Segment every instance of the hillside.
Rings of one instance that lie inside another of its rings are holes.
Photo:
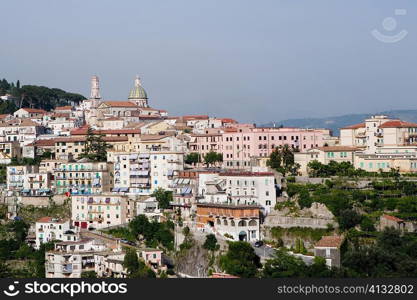
[[[318,118],[309,118],[291,119],[283,120],[275,122],[270,122],[266,124],[261,125],[260,127],[270,127],[274,125],[278,127],[282,125],[286,127],[316,128],[327,128],[332,130],[334,135],[338,136],[340,128],[350,125],[363,122],[364,119],[368,118],[372,114],[351,114],[347,115],[335,116],[330,117]],[[376,113],[374,114],[381,114],[386,115],[393,118],[397,118],[405,121],[417,123],[417,110],[393,110],[391,111],[387,111]]]
[[[9,100],[0,100],[0,114],[7,114],[12,113],[21,107],[27,107],[43,109],[48,111],[58,106],[70,105],[77,104],[86,98],[79,94],[67,92],[57,88],[51,88],[43,86],[29,85],[21,85],[19,79],[16,83],[7,81],[5,78],[0,81],[0,96],[8,95]]]

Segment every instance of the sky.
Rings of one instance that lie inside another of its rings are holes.
[[[48,0],[2,0],[0,6],[0,77],[12,81],[20,80],[22,84],[33,84],[59,88],[89,96],[91,75],[99,76],[103,100],[126,100],[136,75],[140,76],[152,107],[167,110],[171,116],[190,114],[208,114],[214,117],[231,117],[243,122],[254,122],[259,124],[291,118],[320,117],[357,113],[373,113],[394,109],[417,109],[417,0],[260,0],[256,1],[236,0],[149,0],[70,0],[64,1]],[[387,43],[390,37],[399,38],[397,42]]]

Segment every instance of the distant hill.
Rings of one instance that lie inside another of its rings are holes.
[[[397,118],[405,121],[417,123],[417,110],[393,110],[372,114],[354,114],[337,116],[321,118],[311,118],[289,119],[275,122],[271,122],[266,124],[261,125],[260,127],[270,127],[274,126],[278,127],[282,125],[285,127],[317,128],[325,128],[333,130],[333,135],[338,136],[340,128],[350,125],[363,122],[363,120],[367,118],[372,115],[380,115],[378,114],[386,115],[392,118]]]

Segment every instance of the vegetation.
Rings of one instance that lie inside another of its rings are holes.
[[[168,250],[174,250],[174,237],[173,233],[174,225],[171,221],[157,223],[156,221],[150,222],[147,217],[143,215],[139,215],[132,220],[129,224],[129,228],[131,233],[136,237],[143,237],[147,246],[150,247],[156,247],[160,245],[164,247]]]
[[[355,273],[360,277],[397,277],[401,278],[417,276],[417,253],[415,250],[417,246],[417,238],[415,234],[407,234],[403,235],[398,231],[391,228],[383,231],[376,239],[375,243],[367,244],[361,243],[361,235],[357,233],[349,235],[350,246],[342,258],[342,263],[343,267],[350,270]]]
[[[184,160],[186,164],[192,164],[194,165],[200,162],[201,162],[201,158],[199,153],[195,152],[191,152],[193,153],[190,153],[185,156],[185,160]]]
[[[167,191],[161,188],[157,188],[153,193],[151,196],[155,197],[158,202],[159,208],[162,209],[168,209],[172,206],[170,204],[173,200],[173,198],[172,191]]]
[[[30,85],[23,85],[22,87],[18,79],[17,83],[9,82],[5,79],[2,80],[0,80],[0,96],[7,94],[9,94],[15,99],[12,101],[5,101],[0,104],[0,114],[10,114],[17,110],[20,107],[29,107],[43,109],[48,111],[58,106],[78,104],[86,98],[79,94],[73,93],[69,93],[63,90],[55,88],[50,88],[42,86]]]
[[[223,270],[229,274],[245,278],[250,278],[258,276],[258,269],[262,267],[259,256],[257,256],[252,247],[249,243],[241,241],[236,242],[229,242],[229,248],[226,254],[220,257],[220,266]]]
[[[42,244],[39,250],[35,250],[27,245],[25,240],[26,238],[29,226],[24,220],[16,220],[14,221],[10,221],[0,226],[0,278],[8,277],[15,278],[31,278],[36,277],[41,278],[45,277],[45,252],[53,249],[53,242]]]
[[[217,240],[214,234],[208,234],[206,237],[206,239],[203,245],[203,248],[211,251],[215,251],[219,249],[220,245],[217,244]]]
[[[358,177],[399,177],[400,175],[397,169],[392,168],[389,172],[368,172],[362,169],[355,169],[353,165],[349,162],[341,162],[331,161],[327,164],[323,164],[315,160],[308,163],[308,172],[310,177],[326,177],[335,176]]]
[[[87,136],[85,144],[83,151],[79,156],[79,158],[86,158],[92,161],[103,162],[107,162],[107,150],[111,148],[112,146],[103,141],[103,135],[96,135],[91,127],[89,127],[87,132]]]
[[[299,164],[294,162],[294,150],[290,148],[286,143],[284,146],[280,146],[276,148],[270,155],[269,159],[267,162],[267,166],[283,174],[284,176],[289,173],[293,175],[297,174],[299,168],[300,168]]]
[[[223,157],[221,153],[213,152],[215,151],[211,151],[204,155],[204,161],[208,168],[211,165],[215,165],[216,163],[221,162],[223,161]]]
[[[123,263],[123,267],[127,269],[128,277],[131,278],[155,278],[156,276],[155,272],[150,268],[141,260],[138,257],[136,250],[132,248],[125,248],[125,255]]]

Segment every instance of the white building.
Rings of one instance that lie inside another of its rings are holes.
[[[37,221],[35,225],[35,248],[39,249],[40,245],[52,241],[64,241],[73,242],[78,240],[78,235],[76,229],[72,228],[69,220],[63,220],[57,219],[50,217],[43,217]]]
[[[45,253],[45,272],[46,278],[80,278],[82,273],[86,271],[95,271],[95,255],[99,253],[111,253],[105,244],[98,240],[90,239],[84,239],[73,242],[63,242],[55,243],[55,249]]]
[[[99,229],[128,223],[134,215],[134,204],[129,200],[127,196],[108,193],[107,194],[91,195],[73,195],[71,201],[72,204],[71,217],[75,227],[86,228],[92,228]]]

